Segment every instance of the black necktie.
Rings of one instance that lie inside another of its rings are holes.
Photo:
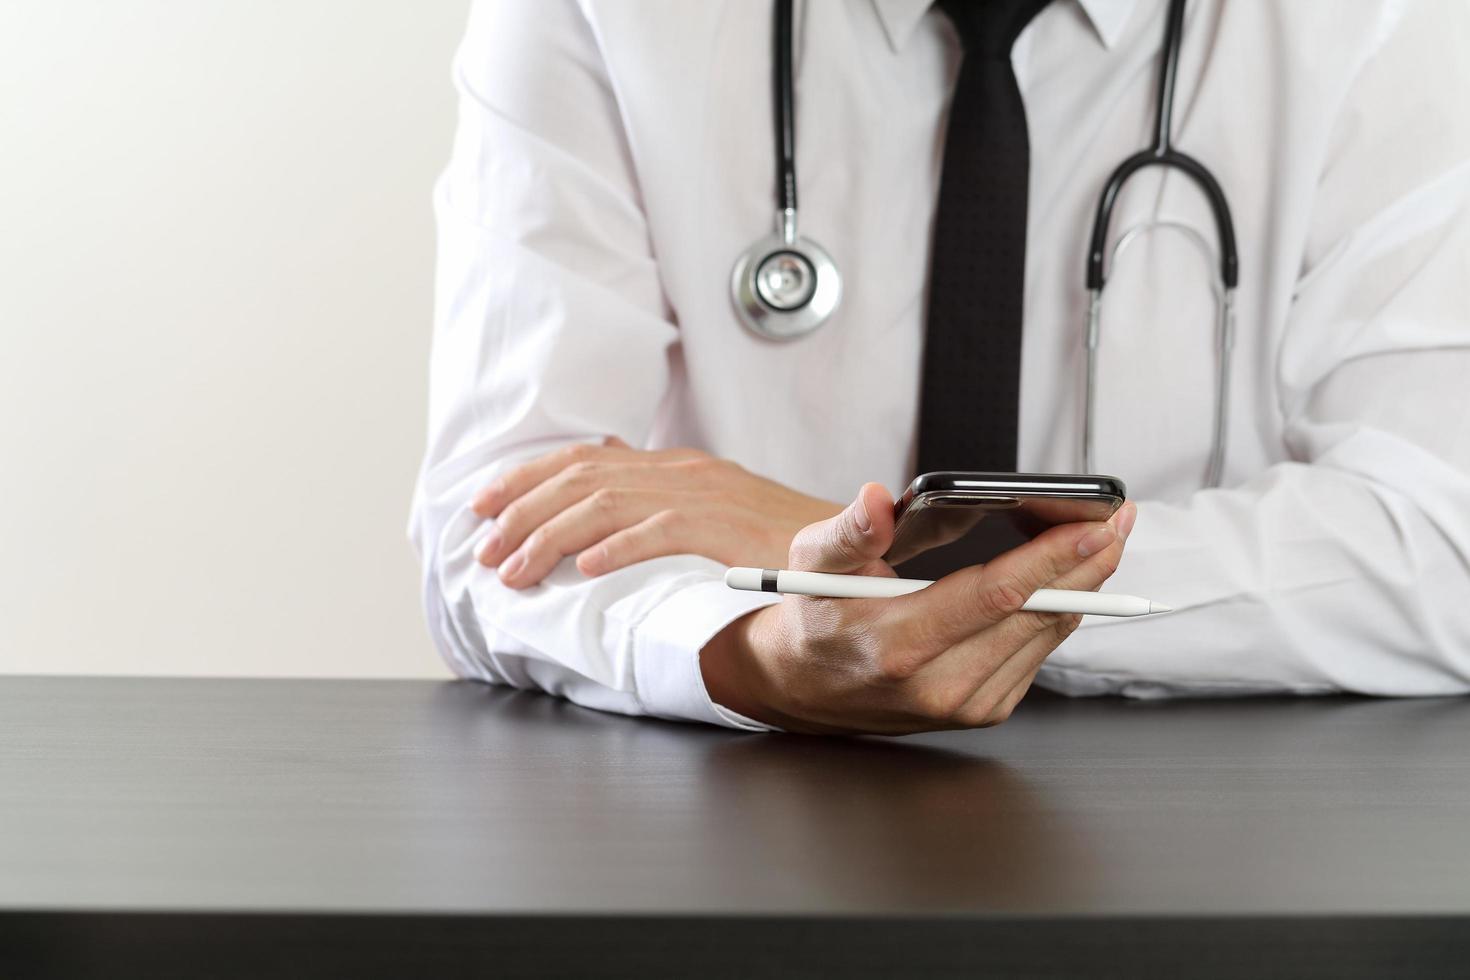
[[[1049,0],[939,0],[938,6],[954,23],[965,51],[950,110],[933,242],[919,421],[918,473],[940,470],[1015,471],[1016,464],[1029,153],[1025,113],[1009,57],[1015,38]]]

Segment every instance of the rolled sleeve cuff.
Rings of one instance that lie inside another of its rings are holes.
[[[638,699],[648,715],[671,719],[703,722],[751,731],[772,731],[779,730],[746,717],[713,702],[706,689],[700,667],[700,651],[721,629],[741,616],[781,600],[779,595],[730,589],[720,579],[693,584],[679,590],[653,608],[633,632],[634,678]]]

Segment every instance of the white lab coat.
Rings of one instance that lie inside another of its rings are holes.
[[[816,0],[798,5],[797,112],[801,229],[831,251],[846,278],[841,310],[813,336],[784,345],[755,338],[736,321],[727,284],[735,256],[773,226],[769,7],[744,3],[498,2],[477,5],[454,67],[462,105],[451,161],[436,189],[439,251],[429,444],[412,514],[431,629],[447,661],[464,676],[546,690],[601,709],[745,725],[710,702],[699,675],[698,649],[728,621],[777,597],[726,590],[717,563],[695,556],[661,558],[588,580],[567,559],[540,586],[513,592],[473,559],[485,528],[468,510],[473,492],[502,470],[560,445],[612,433],[646,448],[695,445],[802,491],[845,503],[867,479],[899,492],[913,474],[926,273],[946,114],[960,51],[947,20],[921,0]],[[1470,689],[1470,118],[1470,4],[1376,0],[1197,0],[1188,6],[1173,125],[1177,146],[1211,166],[1232,203],[1242,263],[1225,487],[1200,489],[1209,447],[1215,363],[1207,273],[1198,256],[1154,235],[1119,267],[1109,285],[1101,362],[1098,469],[1124,478],[1141,510],[1123,565],[1107,588],[1154,597],[1182,611],[1146,620],[1091,619],[1050,658],[1040,682],[1073,693],[1359,692],[1396,695],[1461,693]],[[1031,23],[1012,52],[1032,134],[1019,468],[1071,472],[1079,468],[1084,250],[1097,195],[1110,169],[1149,141],[1165,0],[1057,0]],[[1180,175],[1151,169],[1130,181],[1113,222],[1114,237],[1149,218],[1185,221],[1214,236],[1204,198]]]

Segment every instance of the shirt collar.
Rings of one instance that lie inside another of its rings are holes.
[[[893,50],[899,52],[912,34],[919,21],[931,5],[933,0],[873,0],[878,15]],[[1084,12],[1104,47],[1111,48],[1121,36],[1137,0],[1075,0]]]

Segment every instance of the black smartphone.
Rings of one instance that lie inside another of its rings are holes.
[[[961,472],[930,472],[916,477],[895,505],[895,539],[885,558],[902,577],[935,579],[964,567],[984,563],[1040,534],[1049,527],[1065,523],[1107,520],[1126,500],[1126,487],[1117,477],[1100,475]]]

